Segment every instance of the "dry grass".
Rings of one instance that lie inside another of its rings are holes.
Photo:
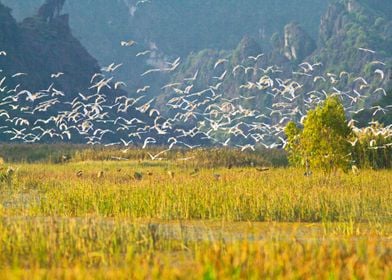
[[[40,279],[44,278],[83,279],[258,279],[263,278],[296,279],[309,278],[326,279],[392,279],[392,171],[361,171],[359,175],[341,174],[327,178],[317,173],[310,177],[303,176],[303,171],[294,169],[272,169],[261,172],[252,167],[199,169],[174,162],[129,161],[125,162],[87,161],[62,164],[14,164],[15,172],[11,185],[0,184],[0,273],[4,279]],[[141,180],[134,180],[135,172],[143,174]]]

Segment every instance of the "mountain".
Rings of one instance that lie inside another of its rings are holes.
[[[313,37],[317,37],[317,23],[327,7],[327,0],[249,0],[245,1],[229,0],[223,2],[218,0],[189,1],[175,0],[153,0],[137,5],[137,0],[86,0],[82,1],[74,0],[67,0],[63,10],[71,15],[71,26],[75,33],[97,58],[99,50],[106,57],[107,53],[105,49],[108,45],[117,46],[122,39],[130,38],[144,44],[154,42],[166,55],[185,55],[193,51],[199,51],[205,48],[222,49],[233,49],[245,34],[261,39],[266,38],[279,31],[288,23],[292,21],[299,21]],[[14,10],[15,17],[20,20],[36,12],[37,8],[42,4],[43,0],[27,0],[21,1],[3,0],[3,2]]]
[[[309,92],[322,93],[346,93],[342,98],[343,102],[354,110],[364,106],[369,107],[383,97],[381,88],[390,88],[392,77],[392,43],[391,39],[392,23],[390,14],[386,13],[392,6],[388,1],[379,1],[377,6],[365,0],[336,0],[329,3],[324,15],[320,17],[318,24],[318,38],[313,38],[299,22],[288,23],[280,32],[273,34],[268,42],[261,41],[254,37],[245,36],[235,49],[222,52],[218,50],[204,50],[190,54],[185,62],[176,74],[172,77],[171,82],[178,82],[198,71],[199,78],[194,84],[193,90],[198,91],[203,89],[214,82],[214,76],[219,76],[223,72],[222,68],[214,68],[214,62],[223,58],[227,59],[226,68],[227,72],[221,86],[221,92],[226,97],[232,97],[255,95],[254,99],[249,104],[267,114],[266,108],[283,101],[282,99],[271,99],[271,93],[254,86],[264,74],[274,79],[289,80],[297,81],[300,86],[295,93],[303,95]],[[162,106],[176,94],[166,91],[162,98]],[[249,56],[256,56],[261,53],[265,54],[257,61],[250,60]],[[250,72],[235,71],[239,66],[249,68]],[[362,97],[348,95],[352,91]],[[300,108],[305,106],[304,102],[299,102]],[[264,71],[270,66],[274,66],[268,71]]]
[[[73,142],[85,142],[82,135],[87,133],[73,133],[81,127],[90,124],[101,116],[102,106],[113,104],[116,98],[126,98],[126,93],[120,89],[113,90],[113,84],[109,85],[112,89],[104,88],[99,91],[104,95],[99,97],[94,90],[89,90],[91,77],[96,73],[101,73],[98,63],[72,34],[68,21],[68,15],[62,14],[55,15],[50,19],[37,14],[33,16],[25,18],[22,22],[18,22],[12,17],[10,9],[0,3],[0,50],[6,54],[0,56],[0,72],[1,100],[0,115],[1,141],[9,140],[8,134],[15,134],[12,141],[36,142],[37,131],[45,132],[40,137],[40,141],[51,142],[67,139]],[[121,113],[111,109],[110,105],[102,115],[111,118],[132,116],[141,120],[150,125],[154,124],[153,120],[146,114],[131,108]],[[97,103],[88,105],[74,106],[76,100],[91,99],[92,93],[98,97],[94,99]],[[93,125],[103,130],[109,126],[104,121]],[[25,131],[25,135],[22,140],[15,131]],[[124,135],[118,132],[119,137]]]
[[[1,67],[4,75],[9,76],[7,82],[11,83],[9,84],[22,82],[24,87],[32,91],[48,88],[50,84],[55,83],[58,90],[61,90],[70,95],[75,94],[79,91],[85,90],[88,87],[91,76],[99,70],[98,62],[93,58],[73,35],[69,27],[67,15],[62,15],[54,18],[50,23],[38,16],[29,17],[18,23],[11,15],[10,9],[0,3],[0,19],[1,23],[0,30],[0,45],[2,50],[6,51],[7,56],[1,58]],[[57,79],[53,79],[51,75],[62,71],[65,74]],[[23,75],[13,78],[11,76],[19,72],[27,73],[27,76]]]
[[[317,39],[318,29],[318,23],[327,6],[327,0],[249,0],[245,1],[231,0],[224,1],[216,0],[191,1],[173,0],[152,0],[136,6],[137,0],[67,0],[64,7],[64,12],[70,14],[70,25],[73,33],[99,62],[102,67],[113,62],[124,63],[117,73],[118,78],[127,83],[129,93],[152,81],[143,79],[140,74],[153,67],[180,56],[184,58],[192,52],[198,52],[204,49],[229,50],[234,49],[245,35],[251,36],[268,48],[269,38],[275,33],[281,31],[285,25],[293,21],[298,21],[313,39]],[[21,1],[7,0],[1,1],[13,9],[13,13],[18,20],[22,20],[26,17],[35,13],[44,0],[25,0]],[[131,48],[123,48],[119,43],[123,41],[133,40],[138,43]],[[153,51],[147,56],[134,57],[137,53],[148,49]],[[157,80],[162,83],[168,77],[161,77]],[[155,87],[153,91],[157,92],[160,87]]]

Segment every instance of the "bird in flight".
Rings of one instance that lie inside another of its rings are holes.
[[[362,48],[358,48],[358,50],[370,53],[374,54],[377,52],[372,50],[371,49],[363,48]]]
[[[131,40],[127,41],[122,41],[120,42],[121,46],[125,47],[129,47],[135,45],[136,43],[135,41]]]
[[[107,72],[113,72],[124,64],[121,63],[116,65],[115,63],[111,63],[109,66],[105,67],[104,67],[100,70]]]
[[[262,53],[260,54],[259,54],[256,56],[249,56],[248,59],[256,61],[261,57],[265,55]]]
[[[59,73],[55,73],[51,74],[51,78],[56,78],[56,79],[65,74],[62,72],[57,72]]]
[[[136,3],[136,7],[140,5],[146,4],[147,3],[151,3],[151,1],[147,0],[141,0]]]
[[[151,50],[145,50],[147,51],[143,51],[136,54],[136,57],[143,56],[148,54],[151,53]]]

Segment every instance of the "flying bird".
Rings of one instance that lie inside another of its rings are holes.
[[[115,83],[114,88],[115,90],[116,88],[116,90],[122,86],[125,87],[127,87],[126,83],[122,82],[123,81],[119,81]]]
[[[62,72],[57,72],[59,73],[55,73],[51,74],[51,78],[56,78],[56,79],[65,74]]]
[[[215,63],[214,68],[214,69],[218,67],[219,65],[223,63],[228,62],[228,60],[226,59],[220,59]]]
[[[129,47],[135,45],[136,43],[135,41],[131,40],[127,41],[121,41],[121,46],[125,47]]]
[[[362,48],[358,48],[358,50],[370,53],[374,54],[377,52],[372,50],[371,49],[363,48]]]
[[[107,72],[113,72],[117,69],[123,65],[123,63],[118,64],[116,65],[115,63],[111,63],[109,66],[105,67],[104,67],[100,70]]]
[[[259,54],[256,56],[248,56],[248,59],[256,61],[261,57],[265,55],[262,53],[260,54]]]
[[[150,87],[151,86],[145,86],[142,88],[137,89],[136,93],[146,92]]]
[[[383,71],[381,69],[377,69],[373,72],[380,75],[380,79],[383,80],[384,80],[384,76],[385,76]]]
[[[136,57],[143,56],[148,54],[151,53],[151,50],[145,50],[147,51],[143,51],[136,54]]]

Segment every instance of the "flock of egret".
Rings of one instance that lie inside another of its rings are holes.
[[[33,92],[23,88],[23,81],[30,73],[15,73],[8,76],[0,69],[0,125],[0,134],[3,140],[26,143],[75,141],[91,145],[122,146],[126,149],[131,145],[139,145],[143,149],[153,145],[160,145],[168,147],[156,155],[150,155],[153,160],[174,147],[183,147],[191,149],[206,144],[212,145],[238,147],[241,151],[254,150],[257,145],[267,148],[283,148],[286,144],[284,128],[289,120],[301,123],[306,117],[307,112],[323,102],[328,95],[336,95],[343,101],[348,117],[360,112],[365,101],[371,95],[378,95],[372,99],[378,99],[387,93],[382,86],[373,87],[384,83],[385,62],[374,60],[368,62],[377,67],[371,81],[346,71],[338,73],[324,72],[322,62],[302,62],[289,76],[278,65],[263,65],[263,53],[244,58],[241,64],[232,65],[229,58],[219,58],[214,62],[211,70],[213,74],[203,88],[194,86],[200,78],[200,69],[196,70],[191,76],[162,85],[160,95],[165,94],[165,114],[156,106],[158,94],[150,92],[152,85],[145,85],[130,94],[126,94],[127,86],[125,82],[116,80],[115,73],[123,64],[112,63],[91,77],[89,88],[83,93],[78,93],[71,101],[68,94],[56,88],[56,81],[67,74],[61,72],[51,73],[52,82],[48,88]],[[153,68],[141,73],[141,77],[157,75],[157,73],[175,73],[183,61],[179,57],[160,68]],[[241,76],[240,95],[232,97],[225,91],[224,83]],[[392,109],[392,104],[384,107],[378,105],[370,107],[373,116],[386,113]],[[265,108],[257,108],[257,100],[262,96],[270,98],[272,106]],[[373,133],[381,133],[387,137],[392,137],[392,130],[389,126]],[[120,42],[123,47],[131,48],[137,43],[131,40]],[[351,119],[349,124],[356,132],[361,130],[354,125],[356,121]],[[306,91],[304,84],[314,84],[314,90]],[[151,51],[147,50],[136,54],[136,56],[147,56]],[[376,56],[376,52],[363,48],[359,50]],[[7,51],[0,51],[0,59],[6,59]]]

